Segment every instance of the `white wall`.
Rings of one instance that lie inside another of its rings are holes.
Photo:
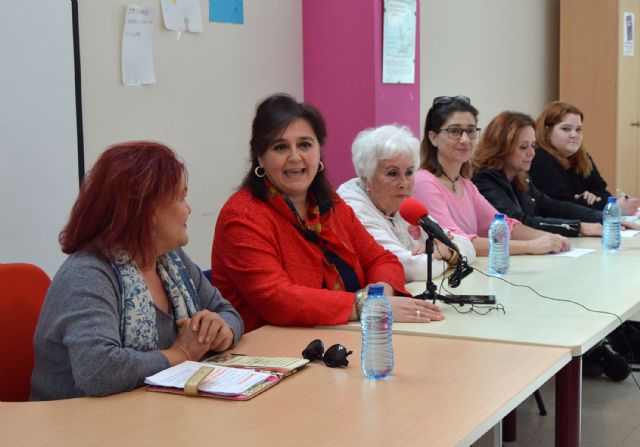
[[[199,35],[185,34],[179,40],[162,26],[158,0],[139,0],[134,3],[156,7],[154,34],[155,64],[158,84],[148,87],[125,87],[121,85],[120,48],[125,4],[123,0],[99,1],[79,0],[86,166],[90,167],[104,147],[122,140],[152,138],[173,146],[185,160],[190,173],[189,198],[193,208],[189,229],[191,241],[186,249],[201,266],[208,268],[214,224],[221,206],[239,182],[247,166],[251,119],[257,102],[270,93],[284,91],[303,98],[301,0],[245,0],[245,25],[208,24],[208,1],[201,0],[205,32]],[[0,86],[1,148],[0,187],[0,261],[42,262],[41,249],[53,254],[45,268],[51,275],[63,258],[57,243],[57,235],[65,221],[77,188],[75,159],[64,162],[60,156],[63,150],[75,154],[75,111],[69,99],[73,82],[71,52],[55,57],[51,49],[58,44],[70,45],[71,33],[69,18],[45,12],[36,2],[10,2],[14,5],[28,5],[36,20],[29,23],[24,12],[18,20],[9,9],[0,17],[2,25]],[[421,119],[422,123],[434,96],[445,94],[467,94],[479,109],[481,127],[503,109],[515,109],[537,115],[545,104],[558,94],[558,0],[421,0]],[[39,56],[16,52],[10,58],[8,50],[29,39],[46,54]],[[55,105],[55,113],[40,117],[43,107],[42,100]],[[13,199],[24,206],[7,212],[7,202]],[[55,128],[66,138],[66,142],[48,135]],[[26,37],[17,32],[32,23]],[[44,80],[53,81],[55,88],[44,87]],[[8,106],[7,97],[14,97],[16,106]],[[24,204],[38,204],[27,211]],[[23,91],[18,86],[19,80],[25,81]],[[24,143],[20,147],[7,141]]]
[[[420,20],[421,34],[421,114],[422,132],[427,112],[434,97],[444,95],[465,95],[470,97],[474,106],[479,110],[480,127],[485,127],[494,116],[505,110],[515,110],[531,114],[535,119],[547,103],[558,97],[559,18],[559,0],[421,0]]]
[[[208,23],[208,1],[201,0],[204,30],[203,34],[184,34],[178,41],[175,32],[164,30],[158,0],[137,0],[135,5],[156,7],[153,43],[157,85],[141,87],[126,87],[121,84],[120,51],[125,0],[98,1],[81,0],[79,9],[86,164],[88,169],[105,147],[116,142],[134,139],[155,139],[171,146],[184,158],[189,172],[189,201],[193,209],[189,222],[190,243],[185,250],[204,269],[209,268],[214,225],[220,208],[239,183],[248,166],[250,126],[257,102],[269,94],[280,91],[288,92],[301,99],[303,94],[302,61],[302,9],[300,0],[244,0],[245,25]]]
[[[23,262],[37,264],[52,277],[64,259],[58,243],[58,235],[65,223],[78,189],[77,143],[71,2],[25,1],[3,2],[0,20],[0,262]]]

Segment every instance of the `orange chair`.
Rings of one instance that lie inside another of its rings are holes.
[[[0,264],[0,401],[27,401],[30,394],[30,380],[34,362],[33,336],[43,301],[51,281],[47,274],[34,264]]]

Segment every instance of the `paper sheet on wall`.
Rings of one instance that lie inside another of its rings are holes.
[[[126,5],[125,19],[122,43],[122,69],[123,83],[126,85],[142,85],[155,84],[156,80],[153,63],[152,36],[153,16],[155,9],[151,7],[142,7],[134,5]]]
[[[243,0],[209,0],[209,22],[229,23],[238,24],[244,24],[244,13]]]
[[[634,42],[635,26],[634,13],[624,12],[623,18],[624,16],[623,45],[623,56],[634,56]]]
[[[181,32],[192,32],[196,33],[203,32],[202,20],[200,4],[200,0],[160,0],[165,26],[169,30]]]
[[[384,7],[383,50],[383,83],[399,83],[412,84],[415,80],[416,19],[416,0],[385,0]]]

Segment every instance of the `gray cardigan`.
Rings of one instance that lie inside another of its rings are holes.
[[[34,336],[35,362],[31,380],[31,400],[51,400],[87,396],[102,396],[130,390],[143,385],[144,378],[169,367],[168,359],[158,351],[141,352],[122,346],[120,327],[121,293],[116,273],[107,261],[88,253],[75,253],[67,258],[55,275],[44,302]],[[179,254],[188,270],[196,288],[202,308],[216,312],[229,324],[234,336],[233,345],[237,343],[244,329],[241,317],[216,288],[212,286],[199,269],[180,249]],[[173,317],[156,308],[156,321],[159,338],[159,349],[168,349],[178,335]]]

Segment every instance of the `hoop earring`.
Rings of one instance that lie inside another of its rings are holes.
[[[322,161],[320,161],[319,164],[318,172],[322,172],[324,169],[324,165]]]
[[[254,173],[257,177],[261,178],[265,177],[266,173],[266,172],[262,166],[256,166],[255,170],[254,168]]]

